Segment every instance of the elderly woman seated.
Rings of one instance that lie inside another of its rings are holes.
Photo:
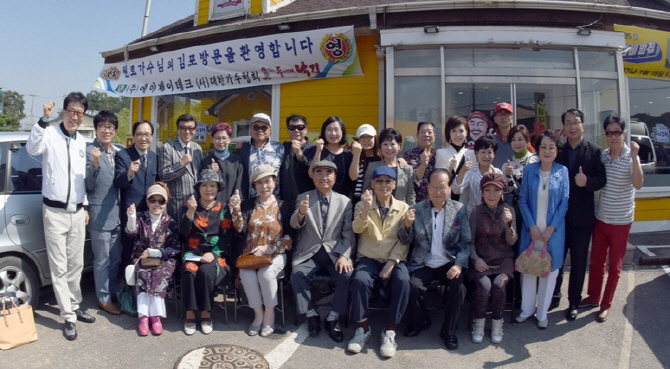
[[[367,317],[369,297],[374,286],[378,284],[390,290],[391,304],[386,324],[382,331],[380,352],[383,357],[392,358],[396,352],[395,332],[407,306],[410,292],[409,275],[404,261],[408,253],[408,245],[401,242],[398,238],[398,231],[410,207],[404,202],[394,198],[392,194],[396,184],[396,169],[386,166],[379,166],[372,173],[372,191],[368,190],[363,193],[355,208],[353,224],[354,232],[360,235],[356,265],[350,284],[350,294],[352,299],[353,315],[357,325],[354,337],[349,341],[347,351],[354,353],[359,353],[371,335]],[[414,210],[409,210],[409,214],[413,215]]]

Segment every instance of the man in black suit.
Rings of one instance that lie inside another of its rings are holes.
[[[581,301],[581,294],[585,277],[588,258],[588,251],[595,219],[594,193],[602,188],[606,182],[606,173],[601,157],[601,151],[598,146],[585,140],[583,136],[584,130],[584,115],[579,109],[569,109],[561,115],[565,134],[567,139],[555,161],[568,168],[570,182],[569,203],[566,218],[565,258],[570,251],[570,277],[568,289],[568,297],[569,305],[566,311],[566,319],[571,321],[576,319]],[[558,276],[550,310],[559,306],[561,295],[561,286],[563,278],[563,268],[561,268]]]
[[[156,181],[158,169],[156,153],[150,150],[154,129],[153,125],[147,121],[139,121],[134,123],[132,129],[134,145],[118,152],[115,157],[115,168],[114,185],[120,190],[121,198],[120,206],[121,227],[125,230],[127,219],[126,211],[131,204],[135,205],[137,213],[148,209],[145,199],[147,189]],[[122,242],[123,247],[122,254],[122,265],[128,265],[132,251],[132,241],[123,231]]]

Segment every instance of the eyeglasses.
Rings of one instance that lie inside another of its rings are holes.
[[[147,139],[153,136],[150,134],[135,134],[135,137],[139,139]]]
[[[623,133],[624,132],[620,131],[616,130],[618,131],[605,131],[606,136],[609,137],[620,137]]]
[[[183,131],[190,132],[195,132],[196,130],[196,126],[190,127],[179,126],[179,129]]]
[[[158,199],[154,198],[149,198],[148,201],[151,204],[159,203],[157,204],[161,205],[165,205],[166,201],[165,199],[161,198]]]
[[[301,131],[305,129],[306,127],[306,125],[289,125],[288,128],[289,131],[297,131],[295,130]]]
[[[115,131],[116,129],[116,127],[112,125],[101,125],[97,127],[99,128],[98,129],[102,131]]]
[[[358,137],[358,141],[373,141],[374,137],[373,136],[363,135],[365,136]]]
[[[568,126],[578,126],[583,123],[580,121],[573,121],[571,122],[567,122],[563,125]]]
[[[378,184],[387,186],[391,184],[394,181],[391,179],[377,179],[373,180]]]
[[[223,142],[231,140],[230,139],[230,137],[226,136],[217,136],[219,137],[214,137],[213,140],[215,141],[219,141]]]
[[[542,145],[538,148],[541,150],[552,152],[556,151],[557,149],[557,147],[555,146],[548,146]]]
[[[257,131],[262,131],[264,132],[268,130],[269,128],[269,126],[265,125],[253,125],[252,128],[253,130],[259,132]]]
[[[70,115],[68,116],[75,118],[73,117],[81,118],[84,116],[85,112],[73,110],[64,110]]]

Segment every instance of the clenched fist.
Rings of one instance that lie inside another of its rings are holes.
[[[53,113],[53,111],[55,106],[55,102],[51,100],[49,101],[47,101],[43,106],[43,118],[44,120],[48,120],[51,116]]]
[[[409,209],[405,214],[405,218],[404,222],[406,227],[408,228],[412,226],[415,219],[415,209]]]
[[[97,167],[100,166],[100,159],[102,154],[99,148],[97,147],[93,147],[90,152],[91,158],[92,163]]]

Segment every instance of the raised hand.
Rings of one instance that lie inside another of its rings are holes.
[[[354,155],[360,155],[362,151],[362,146],[358,141],[354,141],[351,146],[351,150]]]
[[[187,203],[188,209],[191,210],[195,211],[195,210],[197,207],[197,201],[194,196],[195,195],[192,195],[188,198]]]
[[[180,161],[181,166],[183,167],[191,163],[192,161],[192,156],[189,154],[184,154],[184,155]]]
[[[305,215],[309,208],[309,195],[306,195],[304,200],[301,201],[299,207],[299,214],[303,216]]]
[[[363,201],[364,207],[365,208],[369,209],[372,205],[373,197],[372,191],[368,189],[361,195],[361,200]]]
[[[456,155],[455,153],[450,160],[449,165],[449,171],[453,171],[456,169],[458,162]]]
[[[217,172],[220,170],[219,165],[217,161],[213,158],[212,157],[211,168],[211,169]]]
[[[404,222],[406,227],[408,228],[412,226],[412,225],[415,220],[415,209],[409,209],[405,214],[405,218]]]
[[[473,164],[469,157],[466,157],[466,160],[463,166],[460,171],[460,173],[466,173],[472,168]]]
[[[292,140],[291,143],[292,150],[296,156],[301,157],[303,153],[302,152],[302,145],[300,141],[298,140]]]
[[[513,217],[511,212],[506,206],[503,210],[503,217],[502,219],[505,224],[509,224],[513,219]]]
[[[90,152],[92,164],[93,163],[97,168],[100,164],[100,159],[102,154],[99,148],[97,147],[93,147]]]
[[[133,177],[140,167],[140,159],[139,159],[132,161],[129,167],[128,172],[129,177]]]
[[[579,172],[575,177],[575,182],[577,186],[581,187],[585,187],[587,183],[587,178],[583,172],[581,165],[579,168]]]
[[[511,177],[514,173],[512,164],[510,160],[507,160],[507,166],[505,171],[505,175]]]
[[[51,116],[53,113],[53,111],[55,106],[55,102],[51,100],[49,101],[47,101],[43,106],[43,118],[44,120],[48,120]]]
[[[321,151],[323,150],[325,143],[323,139],[320,138],[315,141],[316,150],[320,152]]]
[[[236,210],[240,210],[241,200],[239,193],[239,189],[236,189],[232,197],[230,198],[229,203],[230,208]]]
[[[633,160],[638,156],[640,147],[638,143],[634,141],[631,140],[631,144],[630,148],[631,152],[631,156],[633,159]]]
[[[136,211],[135,204],[131,204],[128,208],[127,211],[127,215],[130,216],[134,215]]]

